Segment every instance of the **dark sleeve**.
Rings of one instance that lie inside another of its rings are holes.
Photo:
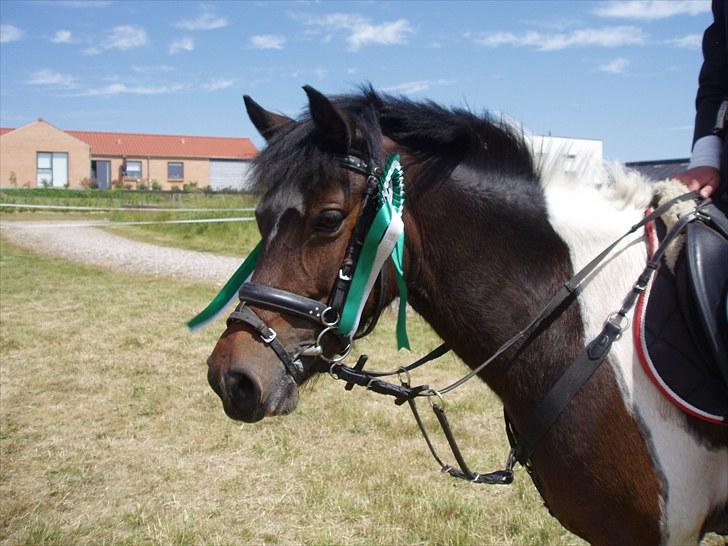
[[[696,116],[693,143],[700,138],[711,133],[715,125],[716,116],[721,102],[728,97],[728,51],[726,47],[726,26],[724,0],[713,0],[712,5],[714,20],[713,24],[707,28],[704,34],[702,45],[704,60],[699,77],[699,87],[696,98]]]

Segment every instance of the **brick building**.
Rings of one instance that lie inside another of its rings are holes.
[[[188,136],[61,130],[43,120],[38,120],[15,129],[0,128],[0,187],[60,187],[78,188],[90,185],[104,189],[115,183],[130,187],[153,186],[167,190],[193,182],[200,188],[223,189],[227,188],[242,189],[246,187],[250,160],[258,153],[251,139],[244,138]]]

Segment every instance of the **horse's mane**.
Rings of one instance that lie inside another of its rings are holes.
[[[365,86],[357,93],[332,97],[331,101],[346,114],[357,128],[361,141],[355,151],[381,164],[384,158],[376,157],[382,135],[392,139],[415,160],[424,175],[418,184],[426,186],[444,181],[459,164],[464,163],[483,172],[497,173],[500,178],[513,178],[535,182],[539,179],[530,148],[523,134],[503,119],[497,120],[486,113],[479,115],[462,108],[447,108],[430,101],[418,101],[378,93],[370,86]],[[324,177],[331,179],[335,174],[337,165],[332,154],[320,149],[315,134],[313,122],[308,114],[304,114],[297,122],[281,129],[272,139],[254,162],[256,189],[262,191],[285,184],[314,183]],[[298,187],[305,192],[310,189]]]
[[[343,112],[357,129],[356,149],[352,151],[381,165],[385,159],[378,155],[382,136],[388,137],[415,160],[420,171],[418,186],[410,197],[447,180],[458,165],[463,164],[483,173],[479,183],[486,184],[501,181],[511,186],[507,191],[532,191],[552,185],[569,185],[581,191],[586,186],[600,193],[604,200],[619,208],[628,206],[645,207],[654,194],[653,185],[649,179],[616,163],[584,161],[571,176],[565,178],[557,162],[537,164],[523,130],[502,117],[498,119],[486,112],[478,114],[464,108],[448,108],[431,101],[419,101],[379,93],[368,84],[355,93],[330,97],[331,102]],[[254,161],[254,191],[264,192],[272,188],[307,193],[322,182],[334,180],[342,174],[334,154],[322,147],[316,136],[314,122],[306,112],[295,122],[280,129]]]

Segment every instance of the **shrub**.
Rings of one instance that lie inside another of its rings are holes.
[[[153,191],[161,191],[162,188],[160,183],[155,179],[153,179],[151,185],[152,192]]]
[[[148,189],[146,184],[144,182],[140,181],[139,180],[136,184],[136,190],[139,191],[145,191]]]

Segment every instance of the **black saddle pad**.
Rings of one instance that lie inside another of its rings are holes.
[[[715,423],[728,423],[728,389],[704,329],[694,301],[693,290],[689,276],[687,255],[683,249],[678,258],[673,272],[663,262],[649,288],[641,295],[635,315],[634,334],[638,353],[644,370],[664,395],[674,404],[684,411],[703,420]],[[664,228],[659,221],[656,229],[647,229],[650,252],[656,247],[657,239],[664,235]]]

